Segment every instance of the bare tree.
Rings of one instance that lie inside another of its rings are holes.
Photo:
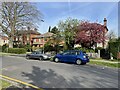
[[[113,30],[112,30],[108,33],[108,37],[110,41],[116,40],[117,36],[115,34]]]
[[[38,25],[39,22],[41,22],[42,15],[38,9],[37,11],[37,8],[30,3],[26,2],[3,2],[2,4],[1,2],[0,14],[1,18],[0,27],[2,28],[2,32],[3,32],[8,35],[9,39],[9,47],[13,48],[11,47],[13,47],[13,42],[15,34],[18,31],[16,30],[21,30],[23,27],[34,26]]]

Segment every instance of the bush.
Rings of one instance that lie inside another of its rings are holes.
[[[117,42],[109,42],[109,49],[112,54],[112,55],[116,60],[117,58],[117,53],[120,52],[120,41],[115,41]]]
[[[100,47],[96,47],[95,49],[95,53],[96,51],[98,54],[98,50],[103,50],[105,48]]]
[[[26,51],[30,52],[32,48],[30,44],[26,44],[28,45],[24,45],[26,46],[24,47],[26,50]]]
[[[76,50],[80,50],[84,52],[89,53],[89,52],[93,53],[96,52],[92,49],[90,49],[78,47],[74,49]]]
[[[5,51],[5,52],[10,53],[18,54],[22,54],[26,53],[26,49],[22,48],[7,48]]]
[[[1,48],[3,53],[4,51],[5,53],[6,48],[8,48],[8,44],[4,44]]]

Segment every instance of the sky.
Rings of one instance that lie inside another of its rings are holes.
[[[89,20],[91,22],[97,22],[101,24],[103,24],[103,19],[106,18],[107,18],[107,26],[109,30],[110,31],[114,31],[115,34],[118,35],[118,3],[116,2],[34,2],[33,4],[37,7],[39,11],[43,14],[43,18],[44,22],[40,22],[42,23],[40,24],[38,30],[41,32],[39,33],[44,33],[48,31],[49,26],[53,27],[58,25],[59,21],[61,20],[65,20],[69,17],[74,18],[72,19],[85,20]]]

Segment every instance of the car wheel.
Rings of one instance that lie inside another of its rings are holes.
[[[77,65],[81,65],[82,63],[83,62],[79,59],[77,59],[76,62]]]
[[[57,58],[56,57],[54,61],[57,62],[60,60]]]
[[[39,60],[42,61],[43,59],[43,57],[39,57]]]
[[[28,56],[26,56],[26,59],[30,59],[30,57]]]

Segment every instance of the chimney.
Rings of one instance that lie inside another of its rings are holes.
[[[104,26],[107,26],[107,20],[108,19],[104,18]]]

